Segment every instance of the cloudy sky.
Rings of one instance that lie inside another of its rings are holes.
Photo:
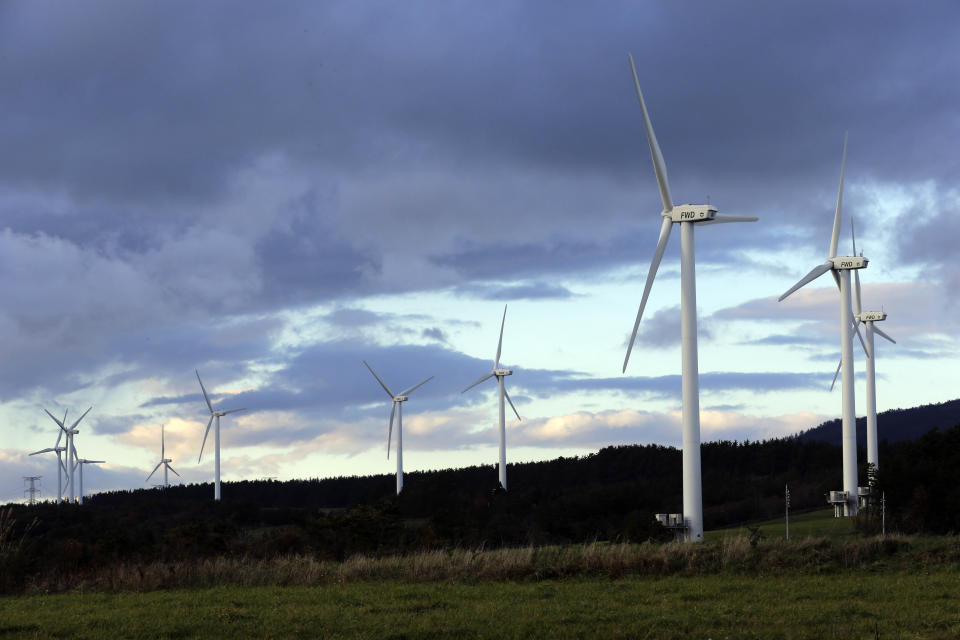
[[[22,498],[23,475],[42,475],[45,496],[56,494],[56,462],[28,452],[55,445],[57,428],[42,409],[76,418],[91,405],[76,441],[81,456],[109,461],[84,475],[88,490],[140,487],[159,457],[160,424],[166,424],[168,455],[186,482],[210,481],[213,457],[196,462],[208,414],[193,370],[198,369],[218,406],[249,409],[223,421],[224,479],[314,477],[391,472],[385,453],[389,399],[360,361],[367,360],[396,391],[435,375],[405,406],[404,459],[408,470],[495,463],[497,453],[495,384],[459,393],[492,366],[504,304],[508,304],[502,360],[516,372],[506,382],[524,421],[508,423],[508,459],[517,461],[587,453],[609,444],[679,442],[679,237],[671,238],[626,375],[619,371],[659,228],[661,205],[626,56],[632,51],[677,202],[712,203],[725,213],[760,216],[759,223],[698,228],[697,261],[703,439],[756,439],[790,434],[840,414],[840,395],[827,391],[839,354],[836,289],[827,275],[780,304],[775,298],[827,256],[844,133],[849,130],[842,251],[849,252],[849,218],[856,219],[858,246],[872,262],[862,274],[864,307],[890,313],[883,328],[899,342],[878,344],[879,410],[956,398],[960,278],[960,153],[960,7],[954,2],[431,2],[4,2],[0,12],[0,501]],[[858,379],[858,414],[863,415],[863,379]]]

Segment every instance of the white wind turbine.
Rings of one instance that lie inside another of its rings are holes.
[[[686,204],[674,206],[669,189],[666,166],[647,111],[631,54],[630,62],[637,95],[642,111],[646,133],[663,206],[661,231],[648,273],[643,293],[623,365],[625,372],[644,309],[673,225],[679,223],[681,236],[681,331],[682,353],[682,453],[683,475],[683,508],[688,540],[698,542],[703,540],[702,492],[701,484],[699,395],[697,341],[694,226],[732,222],[751,222],[759,219],[752,216],[732,216],[718,214],[715,206]]]
[[[398,420],[398,432],[396,461],[397,465],[396,478],[396,491],[399,496],[403,487],[402,439],[402,403],[408,400],[409,394],[433,378],[432,376],[398,394],[394,394],[367,362],[363,361],[364,365],[368,368],[392,400],[392,406],[389,420],[387,450],[387,456],[389,460],[394,415],[396,413]]]
[[[68,449],[64,446],[59,446],[64,433],[62,429],[58,433],[58,437],[54,447],[40,450],[29,454],[30,456],[52,452],[56,453],[58,461],[58,484],[57,503],[61,503],[63,498],[63,488],[62,481],[66,471],[63,460],[62,455]],[[67,412],[65,411],[63,422],[66,421]]]
[[[101,460],[101,461],[82,459],[78,459],[77,461],[79,468],[79,504],[83,504],[84,497],[83,486],[83,466],[87,464],[101,464],[106,461]]]
[[[855,281],[855,327],[861,323],[865,325],[866,381],[866,401],[867,409],[866,420],[867,460],[874,468],[878,468],[878,442],[876,401],[874,332],[892,343],[896,344],[895,340],[880,329],[874,326],[875,322],[884,321],[888,315],[882,311],[862,311],[861,300],[861,285],[858,271],[854,271]],[[853,253],[857,255],[853,222],[851,218],[851,234]],[[842,366],[842,357],[831,385],[832,391]]]
[[[44,409],[48,416],[55,421],[66,436],[66,441],[65,445],[67,457],[66,464],[64,470],[68,485],[68,491],[70,503],[73,503],[75,498],[75,472],[79,464],[76,449],[74,442],[74,436],[80,432],[76,428],[93,407],[91,405],[68,429],[65,425],[66,421],[66,412],[65,419],[61,421],[51,414],[48,410]]]
[[[235,409],[229,410],[216,410],[213,408],[208,395],[203,385],[197,370],[195,370],[207,406],[210,412],[210,419],[207,424],[198,460],[198,464],[202,458],[203,449],[212,424],[216,422],[215,431],[215,500],[219,501],[221,497],[220,451],[220,417],[247,409],[244,408]]]
[[[855,516],[858,509],[857,454],[855,420],[855,408],[852,335],[859,332],[851,310],[851,293],[850,272],[865,268],[869,261],[862,256],[836,256],[841,222],[843,190],[847,139],[845,135],[840,182],[828,258],[825,262],[815,267],[796,284],[779,297],[779,302],[794,292],[827,272],[831,272],[840,289],[840,316],[842,391],[842,445],[843,467],[843,490],[847,495],[843,510],[844,516]],[[870,354],[864,345],[868,358]]]
[[[174,470],[170,464],[173,460],[165,458],[164,425],[161,425],[161,459],[160,461],[146,479],[145,483],[149,481],[152,476],[160,467],[162,465],[164,466],[163,485],[161,485],[165,488],[169,487],[168,476],[168,471],[171,471],[180,478],[180,474]]]
[[[494,376],[497,378],[499,403],[499,482],[502,489],[507,490],[505,430],[505,410],[504,399],[508,401],[519,421],[521,419],[505,388],[504,378],[512,374],[512,370],[500,368],[499,363],[502,347],[503,333],[507,308],[506,304],[501,325],[500,335],[492,372],[485,375],[464,389],[461,393],[465,392]]]

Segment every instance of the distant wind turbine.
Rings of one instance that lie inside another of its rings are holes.
[[[673,225],[679,223],[681,236],[681,332],[682,354],[682,453],[683,475],[683,514],[687,528],[687,539],[696,542],[703,541],[703,523],[700,448],[700,430],[695,267],[694,227],[719,223],[756,221],[758,217],[722,215],[717,213],[717,208],[709,204],[699,205],[686,204],[674,206],[670,193],[665,163],[647,111],[631,54],[630,62],[637,95],[642,111],[644,124],[663,207],[661,215],[663,219],[657,246],[652,259],[641,300],[623,364],[625,373],[644,309]]]
[[[215,409],[213,408],[208,395],[203,385],[197,370],[195,370],[207,406],[210,412],[210,419],[207,424],[198,460],[198,464],[202,458],[203,449],[212,424],[215,422],[215,476],[214,497],[216,501],[220,501],[221,497],[220,448],[220,418],[226,415],[237,412],[247,410],[244,408],[225,410]]]
[[[61,447],[60,443],[64,433],[62,429],[58,431],[58,436],[54,447],[40,450],[29,454],[30,456],[52,452],[56,452],[58,463],[58,489],[56,502],[60,504],[63,500],[63,477],[67,474],[62,457],[62,453],[68,450],[65,446]],[[65,411],[63,422],[66,421],[67,412]]]
[[[847,496],[843,511],[844,516],[856,516],[858,509],[857,447],[856,442],[854,380],[852,344],[853,333],[859,336],[859,331],[851,310],[851,293],[850,272],[865,268],[869,261],[861,256],[836,256],[841,224],[844,177],[847,139],[845,134],[839,189],[828,258],[825,262],[815,267],[796,284],[779,297],[778,301],[782,301],[794,292],[827,272],[831,272],[840,289],[840,326],[841,340],[843,489]],[[871,352],[863,345],[869,359]]]
[[[175,471],[170,464],[173,460],[165,458],[164,427],[164,425],[161,425],[161,457],[160,461],[146,479],[145,483],[149,481],[153,474],[162,466],[164,467],[163,478],[163,487],[165,488],[169,487],[168,476],[168,469],[180,478],[180,474]]]
[[[506,458],[505,429],[505,411],[504,398],[508,402],[519,420],[521,419],[505,388],[504,378],[512,374],[512,370],[506,369],[501,369],[499,363],[502,349],[503,335],[507,305],[505,305],[501,326],[500,335],[492,372],[486,374],[463,390],[462,394],[492,377],[496,377],[498,385],[499,411],[499,482],[502,489],[507,490]]]
[[[69,499],[71,504],[75,501],[75,472],[78,466],[78,458],[74,441],[74,436],[80,432],[76,428],[93,407],[87,409],[68,429],[65,425],[66,421],[66,413],[63,421],[61,421],[51,414],[48,410],[44,409],[47,414],[60,428],[66,436],[66,441],[65,445],[67,457],[66,464],[64,468],[67,479]]]
[[[83,504],[84,499],[83,480],[83,466],[87,464],[101,464],[106,462],[102,460],[98,461],[96,460],[78,459],[77,461],[79,468],[79,491],[80,489],[79,498],[79,504]]]
[[[398,496],[401,492],[403,487],[402,437],[402,403],[408,400],[409,394],[433,378],[432,376],[398,394],[394,394],[380,377],[364,359],[363,363],[370,371],[391,398],[392,402],[388,431],[387,456],[389,460],[394,415],[396,413],[398,420],[397,454],[396,459],[397,466],[396,477],[396,492]]]
[[[876,400],[874,332],[894,344],[895,340],[880,329],[874,326],[874,322],[879,322],[887,319],[887,314],[882,311],[862,311],[861,304],[861,285],[858,271],[854,271],[855,281],[855,327],[861,323],[865,324],[866,382],[867,462],[878,469],[878,442]],[[851,218],[851,233],[853,252],[857,256],[853,221]],[[842,357],[831,385],[832,391],[842,366]]]

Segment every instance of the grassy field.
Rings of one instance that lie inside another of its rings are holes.
[[[363,582],[305,587],[232,587],[131,593],[76,593],[50,596],[9,597],[0,599],[0,638],[422,638],[619,638],[845,638],[960,638],[960,603],[957,573],[951,569],[931,572],[878,574],[860,571],[828,576],[757,577],[753,576],[637,577],[530,582],[435,583]]]
[[[800,539],[806,537],[823,537],[832,539],[855,538],[858,534],[853,526],[853,518],[834,518],[832,508],[827,508],[790,515],[790,533],[791,539]],[[759,528],[760,533],[767,539],[783,539],[785,535],[785,524],[783,516],[774,519],[748,524],[752,528]],[[747,526],[735,527],[704,532],[705,541],[718,541],[725,538],[750,535],[750,531]]]

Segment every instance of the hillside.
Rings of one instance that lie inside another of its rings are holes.
[[[948,429],[960,423],[960,399],[931,404],[905,409],[894,409],[879,413],[877,419],[878,438],[892,443],[917,439],[933,427]],[[841,442],[841,420],[837,418],[823,423],[797,435],[803,441],[817,441],[839,446]],[[861,417],[856,422],[858,447],[864,448],[866,443],[866,417]]]

